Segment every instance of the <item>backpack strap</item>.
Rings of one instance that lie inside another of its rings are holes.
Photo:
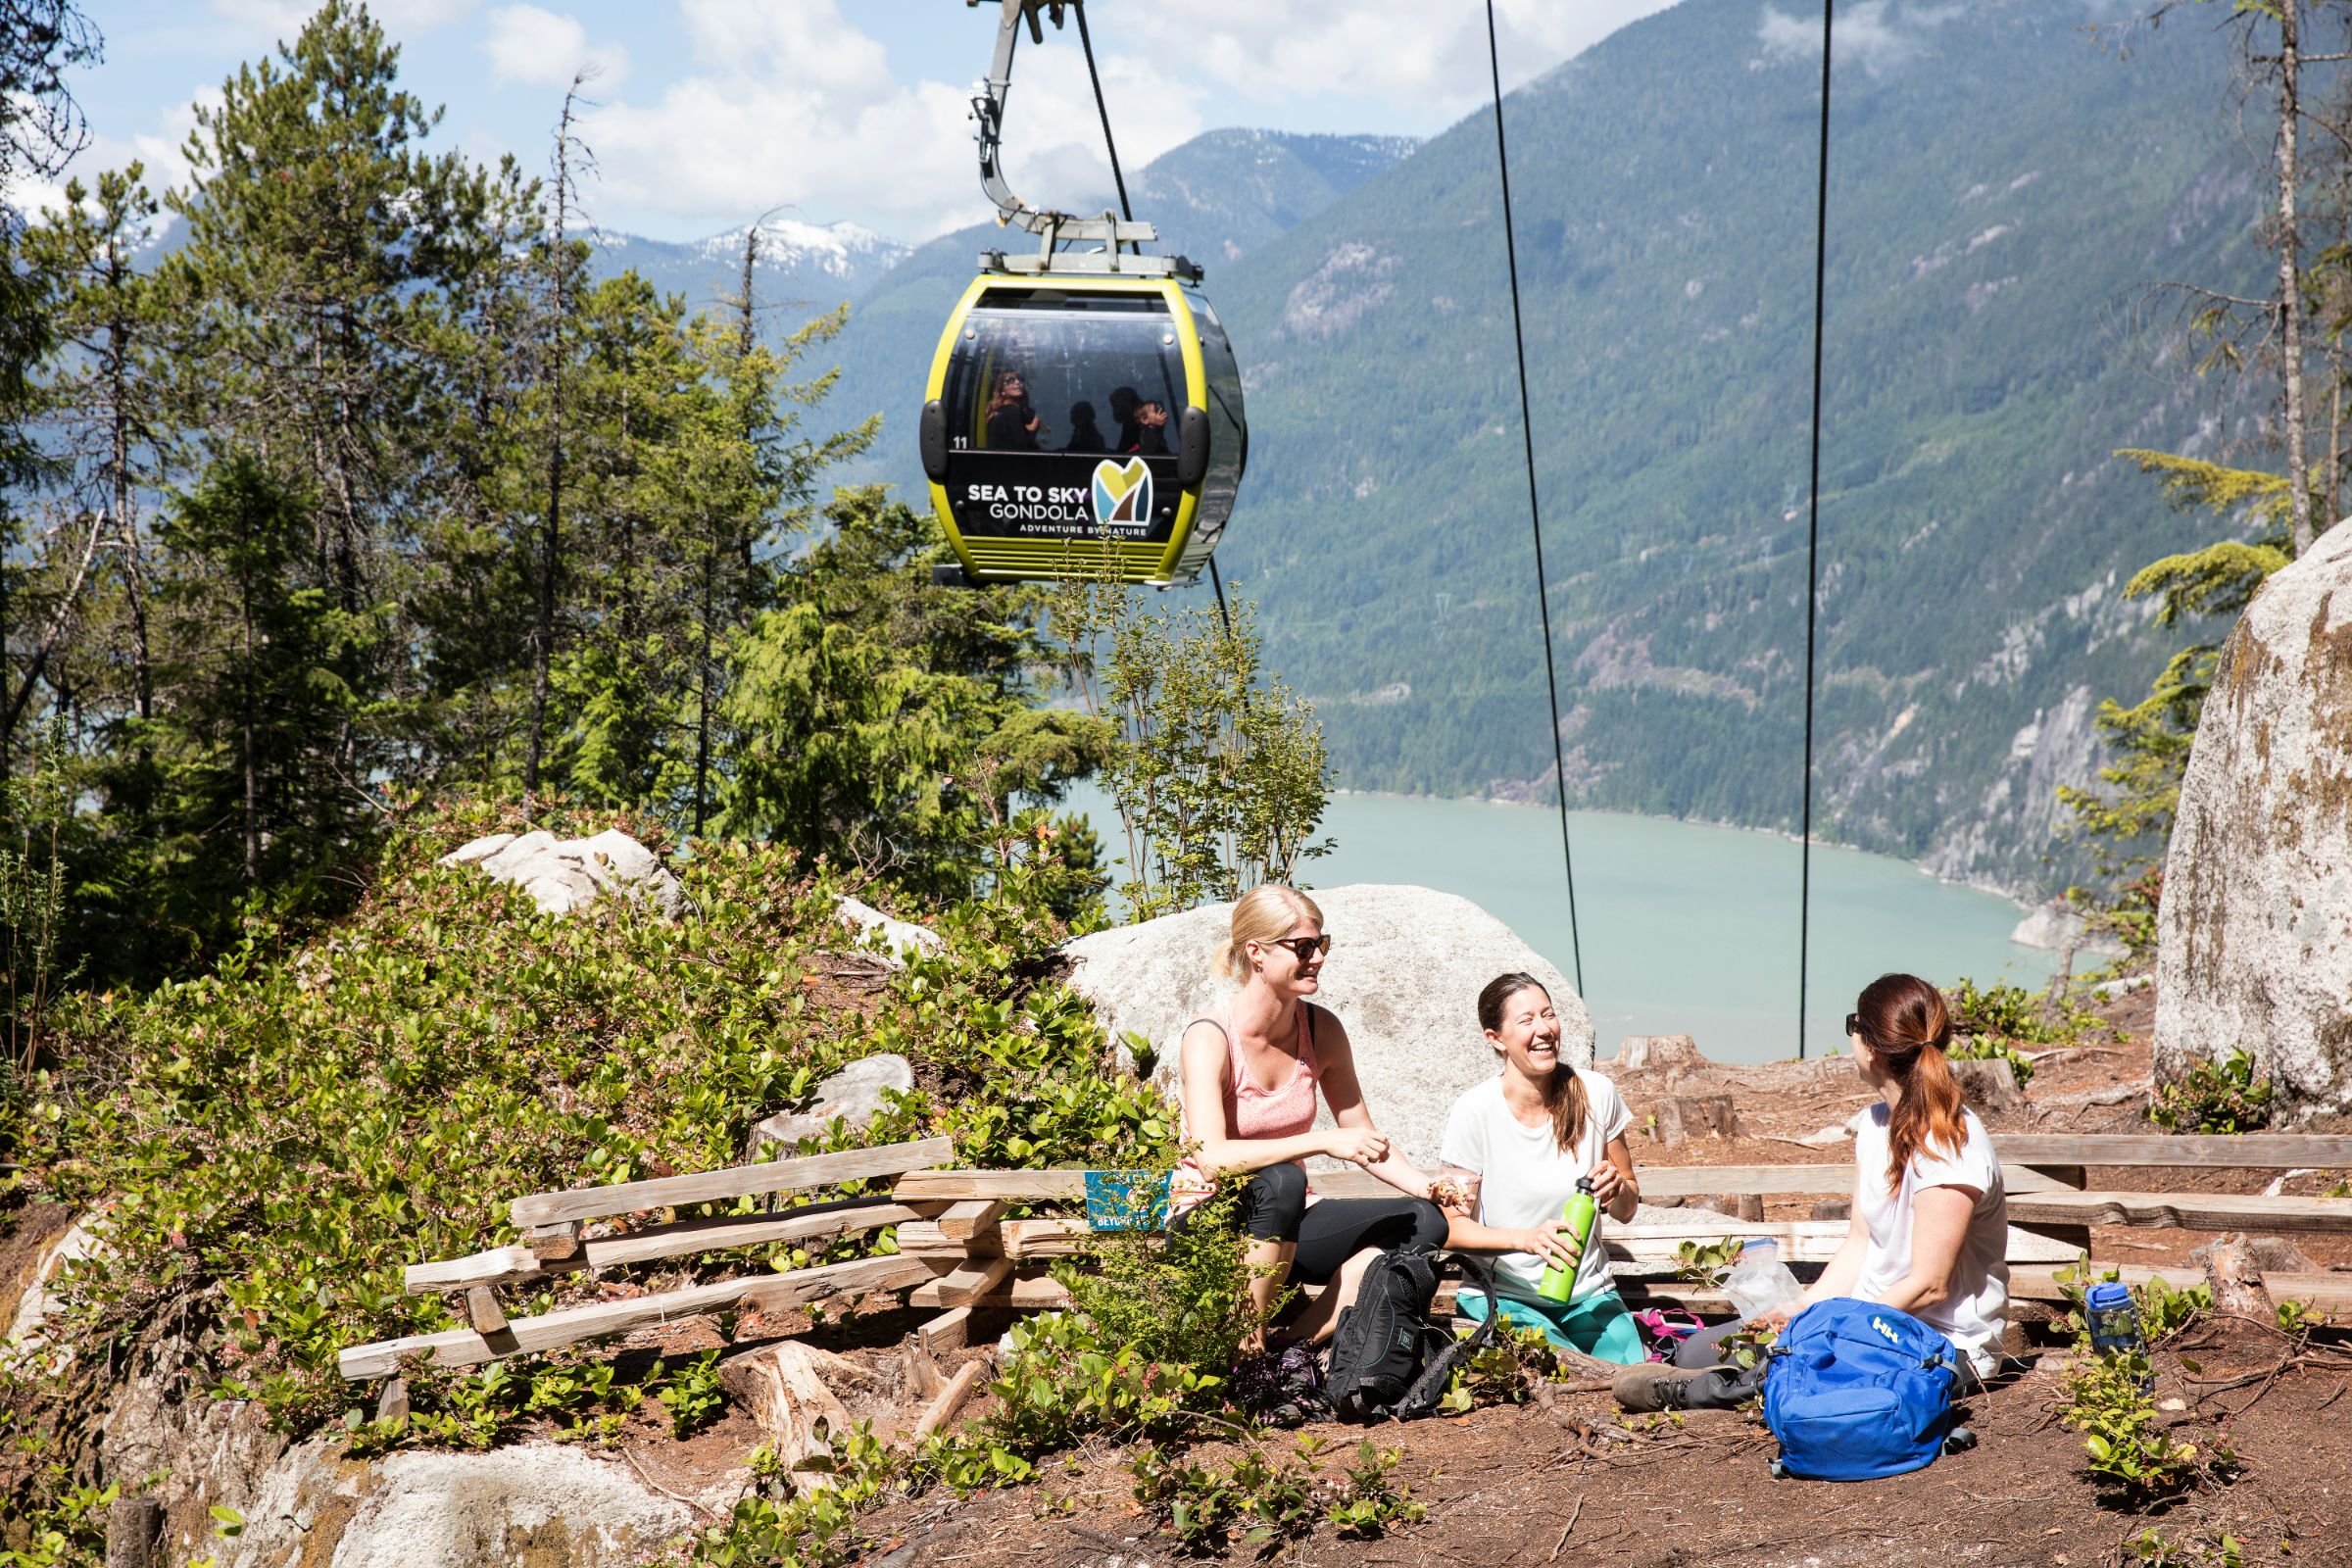
[[[1488,1313],[1471,1334],[1459,1338],[1447,1337],[1447,1342],[1425,1361],[1423,1370],[1396,1404],[1394,1414],[1401,1421],[1433,1415],[1448,1388],[1453,1370],[1463,1361],[1492,1346],[1498,1336],[1501,1314],[1491,1272],[1477,1259],[1457,1250],[1444,1250],[1433,1254],[1433,1261],[1442,1269],[1449,1264],[1485,1295],[1491,1305]]]

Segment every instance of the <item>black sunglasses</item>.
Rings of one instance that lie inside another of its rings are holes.
[[[1862,1028],[1858,1013],[1850,1012],[1844,1017],[1844,1029],[1847,1035],[1853,1036],[1862,1034]]]
[[[1328,954],[1332,946],[1332,939],[1329,933],[1317,936],[1270,939],[1263,945],[1284,948],[1292,952],[1301,964],[1310,961],[1319,954]]]

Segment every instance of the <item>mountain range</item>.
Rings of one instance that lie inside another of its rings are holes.
[[[2053,790],[2091,775],[2097,700],[2142,692],[2167,642],[2117,587],[2136,566],[2207,530],[2174,514],[2114,449],[2138,445],[2265,462],[2242,443],[2262,428],[2268,393],[2250,380],[2198,379],[2170,280],[2260,295],[2261,141],[2234,114],[2226,35],[2178,25],[2118,42],[2082,0],[1883,0],[1840,25],[1828,186],[1815,781],[1815,831],[1959,878],[2029,894],[2062,884],[2078,865]],[[1802,778],[1819,37],[1758,0],[1683,0],[1505,98],[1548,607],[1572,799],[1592,806],[1792,830]],[[1246,368],[1252,457],[1221,565],[1262,608],[1272,665],[1318,702],[1338,782],[1353,788],[1548,800],[1552,761],[1492,111],[1427,141],[1213,131],[1136,172],[1134,209],[1199,262]],[[884,416],[881,445],[847,477],[889,479],[919,498],[912,421],[937,332],[991,225],[901,250],[860,231],[800,230],[772,297],[854,302],[829,416]],[[727,276],[725,237],[658,258],[666,278]],[[645,269],[656,251],[634,240],[605,253]]]

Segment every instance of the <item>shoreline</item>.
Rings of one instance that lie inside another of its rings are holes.
[[[1920,875],[1942,885],[2000,897],[2027,915],[2042,906],[2043,901],[2031,900],[2011,887],[1992,882],[1954,878],[1942,875],[1918,860],[1816,834],[1814,845],[1903,862]],[[1793,845],[1802,844],[1800,836],[1783,830],[1725,820],[1639,812],[1614,808],[1570,805],[1570,814],[1622,817],[1629,820],[1711,827],[1777,838]],[[1489,796],[1458,797],[1394,791],[1333,787],[1330,796],[1450,803],[1527,809],[1556,816],[1556,806]]]

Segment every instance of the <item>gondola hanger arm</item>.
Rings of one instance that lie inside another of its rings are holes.
[[[1123,220],[1108,212],[1096,219],[1032,207],[1010,187],[1002,171],[1002,137],[1004,115],[1009,92],[1014,53],[1024,26],[1035,44],[1044,42],[1043,19],[1059,28],[1080,0],[999,0],[1000,20],[990,74],[972,101],[983,191],[999,210],[999,223],[1039,235],[1043,246],[1039,261],[1010,260],[1002,252],[986,252],[983,264],[1023,271],[1127,272],[1146,276],[1198,271],[1180,259],[1142,256],[1141,246],[1157,243],[1156,229],[1149,222]],[[1057,253],[1057,245],[1098,244],[1104,248],[1100,255]],[[987,0],[966,0],[967,7],[978,8]]]

